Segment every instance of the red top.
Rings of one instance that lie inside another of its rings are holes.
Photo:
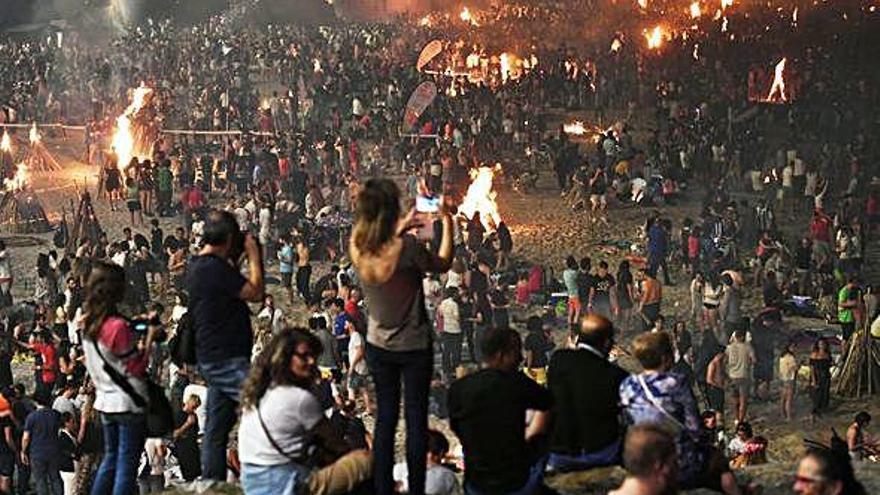
[[[696,259],[699,254],[699,238],[695,236],[691,235],[692,236],[688,236],[687,245],[688,258],[692,259]]]
[[[34,343],[29,346],[32,350],[40,354],[42,359],[42,367],[41,378],[44,383],[54,383],[56,379],[56,373],[55,371],[58,365],[55,347],[51,344],[45,343]]]
[[[145,377],[149,354],[137,352],[137,343],[135,335],[131,330],[128,324],[124,319],[117,317],[110,317],[104,321],[97,340],[116,357],[124,361],[125,371],[132,376],[139,377]],[[111,357],[105,356],[106,360]]]
[[[810,234],[815,241],[830,242],[830,234],[829,229],[831,223],[827,216],[823,215],[815,216],[811,222],[810,227]]]

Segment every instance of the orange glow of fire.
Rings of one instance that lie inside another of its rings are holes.
[[[640,8],[644,10],[645,9],[647,9],[648,4],[648,0],[637,0],[637,2]]]
[[[488,230],[494,230],[501,220],[496,201],[497,194],[493,184],[495,173],[501,169],[500,164],[493,167],[482,167],[469,171],[472,181],[458,210],[467,218],[472,218],[476,212],[480,213],[481,224]]]
[[[12,144],[11,139],[8,133],[4,130],[2,137],[0,140],[0,151],[7,153],[12,153]]]
[[[423,27],[425,27],[430,26],[431,22],[430,23],[430,18],[427,14],[419,20],[419,25]]]
[[[28,182],[28,173],[27,166],[23,163],[19,163],[16,168],[16,171],[12,179],[6,180],[5,187],[6,191],[14,191],[23,190],[26,186]]]
[[[30,129],[29,134],[29,140],[31,144],[35,144],[40,142],[41,140],[41,136],[38,131],[37,127],[35,123],[33,123]]]
[[[134,90],[131,103],[122,114],[117,119],[117,127],[112,139],[112,145],[117,155],[117,164],[120,169],[125,169],[133,157],[137,156],[138,152],[135,148],[135,139],[132,128],[132,120],[143,107],[146,103],[146,98],[152,93],[152,89],[142,85]]]
[[[701,8],[699,2],[694,1],[696,2],[691,3],[689,11],[690,13],[691,18],[698,18],[702,15]]]
[[[776,65],[774,73],[774,78],[771,87],[765,100],[767,102],[772,102],[776,103],[789,101],[785,91],[785,87],[784,72],[787,60],[784,56]]]
[[[720,0],[721,9],[723,10],[733,6],[734,1],[732,0]]]
[[[669,36],[665,29],[661,26],[658,25],[649,31],[645,31],[645,37],[647,41],[647,45],[649,49],[658,49],[662,46],[664,42]]]

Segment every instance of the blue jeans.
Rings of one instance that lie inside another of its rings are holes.
[[[304,485],[307,487],[309,472],[307,468],[293,463],[271,466],[264,466],[242,463],[241,482],[243,491],[249,495],[295,495],[300,487]]]
[[[119,414],[102,414],[102,427],[104,442],[104,457],[98,469],[90,495],[129,495],[137,492],[136,476],[138,464],[143,451],[146,433],[146,419],[144,414],[136,414],[123,413]]]
[[[515,490],[506,493],[505,495],[533,495],[539,493],[543,485],[544,474],[547,458],[543,456],[531,467],[527,481],[523,486]],[[485,495],[485,493],[467,481],[464,486],[464,493],[467,495]]]
[[[375,494],[388,495],[395,493],[395,484],[392,477],[394,461],[394,443],[400,408],[401,390],[401,377],[405,388],[404,409],[406,425],[406,458],[409,469],[408,473],[409,495],[424,495],[427,445],[429,389],[433,366],[433,351],[429,349],[414,351],[390,351],[366,344],[366,358],[374,380],[377,406],[373,449]]]
[[[230,432],[236,423],[240,388],[250,369],[250,360],[244,356],[213,363],[199,363],[199,370],[207,385],[206,421],[201,456],[203,478],[221,481],[226,481],[227,466],[226,451]]]
[[[59,470],[59,458],[41,458],[33,457],[30,459],[32,476],[35,482],[37,495],[63,495],[63,485]]]
[[[616,465],[620,463],[621,447],[621,441],[619,440],[598,451],[574,455],[558,453],[550,453],[548,462],[548,466],[556,471],[564,473],[566,472],[579,471],[600,467]]]

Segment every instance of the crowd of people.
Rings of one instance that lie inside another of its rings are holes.
[[[869,19],[802,20],[786,37],[789,53],[799,55],[789,106],[751,109],[745,75],[779,50],[758,21],[743,23],[735,41],[724,36],[669,40],[662,54],[646,52],[628,39],[609,52],[605,34],[592,27],[586,48],[572,48],[568,1],[539,6],[510,4],[483,13],[475,26],[446,27],[436,18],[401,18],[392,23],[246,27],[232,16],[184,29],[167,21],[149,22],[98,48],[73,35],[0,43],[0,121],[86,123],[84,160],[102,168],[98,201],[124,204],[130,225],[117,240],[102,234],[38,256],[33,295],[12,302],[13,271],[4,245],[0,245],[0,273],[4,326],[0,360],[0,493],[28,493],[31,480],[39,493],[148,494],[185,482],[200,490],[222,481],[238,481],[246,493],[541,493],[552,474],[621,464],[629,474],[615,494],[649,494],[703,487],[730,495],[759,489],[736,478],[738,468],[767,461],[768,439],[754,432],[749,407],[778,396],[780,416],[793,422],[806,364],[813,422],[831,407],[832,368],[842,367],[859,331],[880,338],[877,298],[865,274],[866,250],[880,217],[874,173],[879,150],[870,139],[877,76],[856,47],[870,39]],[[486,212],[465,216],[456,211],[472,169],[505,156],[504,180],[552,173],[583,228],[608,229],[620,208],[648,207],[641,237],[599,254],[573,248],[563,267],[518,259],[509,227]],[[841,445],[811,450],[799,463],[794,488],[797,493],[864,494],[850,464],[877,456],[868,413],[858,414]],[[463,68],[474,46],[482,82],[437,73],[438,98],[408,131],[422,137],[400,139],[398,120],[422,75],[412,66],[419,48],[434,37],[452,37],[434,65]],[[150,137],[145,155],[124,165],[106,144],[132,88],[144,83],[154,94],[134,122]],[[547,124],[547,110],[561,107],[620,122],[587,139]],[[785,324],[791,315],[808,317],[834,330],[817,335],[791,332]],[[497,71],[497,54],[514,50],[529,62],[515,76]],[[181,139],[157,131],[178,128],[234,132],[221,137]],[[666,207],[680,202],[700,204],[698,216],[674,222]],[[407,212],[416,197],[443,196],[437,212]],[[406,422],[405,462],[396,462],[400,403]],[[537,18],[561,29],[534,44]],[[447,422],[461,449],[429,424],[430,417]],[[782,30],[778,13],[760,10],[753,15]],[[30,355],[33,373],[24,378],[15,356]],[[528,162],[545,153],[553,170],[537,170]],[[841,30],[832,40],[816,41],[825,29]],[[681,285],[688,300],[669,301]]]

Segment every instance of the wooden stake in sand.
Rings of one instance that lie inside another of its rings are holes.
[[[873,339],[867,329],[861,329],[851,337],[849,342],[850,348],[837,380],[835,393],[843,397],[858,398],[880,392],[880,341]]]
[[[78,205],[74,208],[72,204],[73,218],[73,226],[68,231],[67,240],[65,249],[68,254],[74,254],[87,238],[94,246],[98,241],[102,230],[93,207],[90,193],[84,188],[79,194],[79,200]],[[65,214],[62,221],[63,225],[62,228],[66,228],[67,224],[66,216]]]

